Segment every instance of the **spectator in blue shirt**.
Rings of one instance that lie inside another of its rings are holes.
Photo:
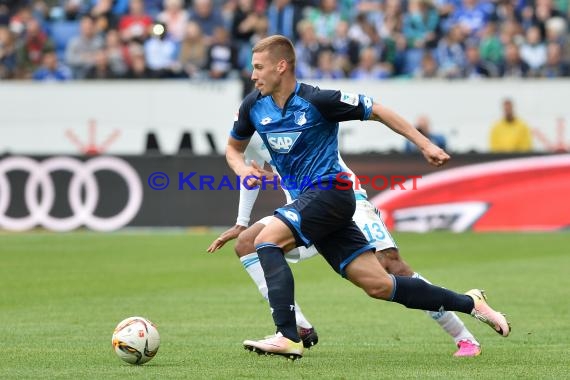
[[[55,51],[49,51],[44,54],[42,66],[36,70],[33,74],[33,80],[38,81],[66,81],[72,79],[72,74],[70,69],[59,62]]]
[[[485,1],[471,0],[463,0],[461,7],[455,10],[455,11],[451,16],[451,21],[453,25],[459,25],[463,31],[463,32],[472,37],[478,36],[488,21],[491,13],[493,12],[493,8],[491,4]]]

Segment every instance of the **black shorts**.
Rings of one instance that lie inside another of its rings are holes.
[[[356,205],[353,189],[343,190],[335,188],[321,189],[316,186],[305,191],[295,201],[280,208],[275,211],[275,216],[288,225],[296,240],[297,246],[307,246],[314,244],[318,251],[335,271],[345,277],[344,268],[355,258],[366,251],[375,249],[368,241],[352,219]]]

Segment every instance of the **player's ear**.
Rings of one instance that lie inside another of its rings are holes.
[[[283,74],[287,69],[287,65],[288,65],[285,59],[281,59],[278,63],[277,65],[277,69],[280,74]]]

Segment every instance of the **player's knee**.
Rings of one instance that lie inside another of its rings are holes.
[[[249,236],[246,234],[241,234],[237,239],[234,248],[235,252],[238,257],[242,257],[256,251],[254,244],[254,238]]]
[[[256,237],[255,238],[253,243],[254,245],[255,246],[264,242],[267,242],[266,238],[263,234],[260,234]]]
[[[414,272],[413,271],[407,263],[401,260],[397,261],[393,261],[389,264],[389,268],[387,271],[388,273],[399,276],[408,277],[412,276]]]
[[[272,243],[278,246],[282,247],[290,242],[283,239],[278,232],[272,231],[267,231],[267,227],[259,233],[255,238],[254,242],[254,246],[264,243]]]
[[[389,248],[376,253],[378,259],[387,272],[394,275],[403,276],[409,276],[413,275],[413,271],[409,265],[402,259],[397,248]]]

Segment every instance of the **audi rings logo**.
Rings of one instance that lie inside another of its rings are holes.
[[[15,231],[25,231],[39,225],[47,229],[57,231],[70,231],[83,225],[97,231],[111,231],[122,227],[131,221],[138,212],[141,205],[143,196],[142,185],[137,172],[126,162],[119,158],[107,156],[97,157],[84,162],[70,157],[55,157],[39,162],[27,157],[14,156],[0,160],[0,228]],[[120,176],[126,183],[128,190],[128,199],[125,206],[115,215],[102,217],[94,215],[99,199],[100,189],[94,173],[102,170],[113,172]],[[55,188],[51,174],[58,171],[70,172],[72,175],[69,183],[68,194],[68,200],[71,210],[71,215],[59,218],[50,215],[55,199]],[[22,217],[7,216],[7,211],[10,204],[13,190],[6,174],[12,171],[22,171],[28,174],[24,189],[24,200],[29,214]],[[41,190],[41,197],[38,196],[38,190]]]

